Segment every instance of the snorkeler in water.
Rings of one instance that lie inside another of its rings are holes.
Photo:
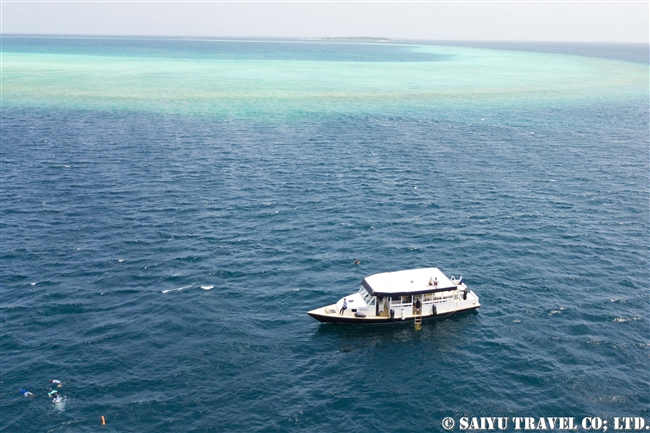
[[[57,386],[57,388],[61,388],[63,386],[63,382],[59,381],[61,380],[52,379],[48,381],[50,382],[50,383]]]
[[[48,397],[53,398],[57,398],[59,395],[57,390],[54,390],[50,389],[48,393]]]
[[[34,398],[35,396],[34,394],[24,389],[20,389],[19,391],[21,395],[22,395],[28,398]]]

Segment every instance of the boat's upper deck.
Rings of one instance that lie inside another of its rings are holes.
[[[452,290],[458,288],[455,284],[437,268],[422,268],[417,269],[383,273],[377,274],[364,278],[362,284],[370,294],[378,296],[400,296],[412,294],[430,293],[440,291]],[[437,280],[437,284],[432,284]]]

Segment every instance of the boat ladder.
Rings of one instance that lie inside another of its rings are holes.
[[[421,329],[422,320],[422,316],[423,315],[420,314],[416,315],[414,321],[415,327],[415,331],[420,331]]]

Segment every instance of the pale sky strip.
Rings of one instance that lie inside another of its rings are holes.
[[[391,3],[395,4],[414,3],[475,3],[480,4],[503,3],[549,4],[558,3],[562,4],[569,3],[600,3],[605,4],[609,3],[613,4],[628,3],[647,3],[647,0],[528,0],[524,1],[518,0],[397,0],[293,0],[2,0],[1,3]]]
[[[649,2],[642,0],[412,0],[111,0],[0,0],[2,32],[8,34],[164,36],[235,37],[317,38],[322,37],[381,36],[396,40],[468,40],[555,41],[648,42]]]

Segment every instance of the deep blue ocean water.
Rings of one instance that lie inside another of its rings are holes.
[[[453,119],[425,115],[325,114],[274,122],[155,112],[8,106],[2,108],[0,179],[1,362],[0,393],[1,431],[100,432],[101,415],[108,421],[102,432],[226,432],[439,431],[443,417],[478,416],[641,416],[650,421],[649,231],[650,209],[648,100],[541,106]],[[374,273],[435,265],[448,275],[461,275],[483,304],[479,311],[428,322],[416,333],[410,323],[369,327],[320,325],[305,313],[355,291],[363,277]],[[276,59],[326,56],[327,60],[385,61],[394,51],[398,61],[444,61],[373,46],[342,44],[301,48],[277,44]],[[55,406],[47,399],[48,379],[64,380],[65,405]],[[186,56],[174,41],[169,56],[218,58],[234,48]],[[240,57],[261,55],[263,48],[241,45]],[[150,41],[131,43],[133,52],[150,53]],[[94,41],[98,54],[120,48]],[[38,395],[32,401],[17,394],[24,387]],[[21,41],[35,53],[43,45]],[[153,50],[165,50],[165,43],[157,41]]]

